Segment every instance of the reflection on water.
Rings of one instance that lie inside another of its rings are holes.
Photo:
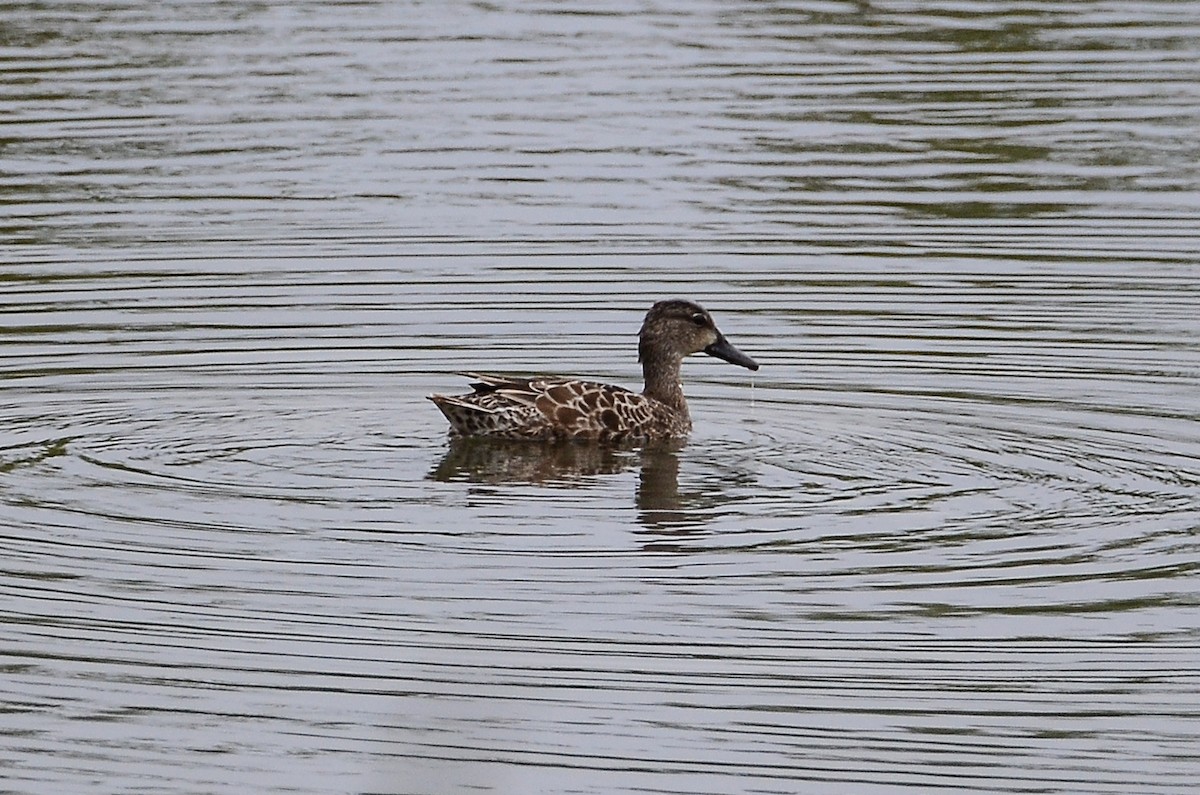
[[[533,483],[568,487],[592,476],[619,473],[637,464],[637,449],[569,442],[543,442],[480,438],[450,438],[448,452],[430,476],[439,481],[463,481],[485,483]]]
[[[1194,3],[929,4],[796,2],[389,3],[23,3],[0,27],[0,510],[4,725],[0,729],[0,770],[11,791],[266,792],[1031,792],[1192,793],[1198,780],[1196,670],[1200,511],[1200,205],[1200,39]],[[639,448],[446,441],[443,417],[424,398],[462,370],[581,374],[636,385],[635,332],[652,301],[684,294],[710,306],[764,364],[755,378],[694,356],[683,369],[696,431],[685,445]]]
[[[704,523],[704,513],[699,499],[694,495],[681,494],[679,487],[679,455],[677,450],[660,447],[643,450],[635,501],[638,511],[638,521],[649,529],[657,531],[685,531],[701,527]]]
[[[685,443],[679,440],[648,445],[619,446],[571,442],[537,442],[482,438],[450,438],[448,452],[428,477],[438,481],[492,484],[529,484],[568,489],[586,487],[587,479],[634,470],[639,474],[633,501],[638,510],[637,520],[649,529],[682,531],[703,527],[706,516],[721,502],[720,496],[709,491],[698,494],[681,494],[679,487],[679,455]]]

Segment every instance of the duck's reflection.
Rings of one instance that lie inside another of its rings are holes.
[[[546,485],[572,485],[589,476],[614,474],[631,469],[637,464],[637,449],[563,442],[546,442],[469,437],[451,439],[450,448],[430,477],[440,481],[461,481],[492,484],[519,483]]]
[[[639,512],[638,519],[641,524],[651,529],[686,531],[700,528],[704,512],[689,510],[691,502],[679,493],[679,453],[681,445],[673,449],[660,447],[646,448],[641,451],[639,480],[635,495],[635,502]]]
[[[448,452],[428,476],[433,480],[496,484],[531,484],[569,488],[576,487],[589,478],[636,470],[640,473],[635,498],[639,523],[650,529],[683,533],[701,529],[710,513],[715,496],[710,492],[694,495],[680,492],[679,477],[681,442],[666,442],[638,447],[607,446],[569,442],[536,442],[499,440],[483,438],[460,438],[451,440]]]

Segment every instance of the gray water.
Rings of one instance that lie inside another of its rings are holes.
[[[1194,793],[1200,766],[1200,2],[1042,2],[304,3],[27,2],[0,5],[0,705],[0,790],[5,792],[302,793]],[[677,294],[705,302],[729,339],[763,364],[755,375],[702,356],[684,365],[695,430],[687,444],[661,450],[451,444],[428,393],[465,389],[459,370],[579,374],[637,387],[635,331],[652,301]]]

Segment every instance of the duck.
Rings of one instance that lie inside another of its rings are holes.
[[[471,380],[472,393],[461,395],[428,395],[450,423],[450,436],[534,440],[575,440],[605,442],[667,440],[685,437],[693,427],[681,380],[681,367],[684,357],[701,352],[753,371],[760,369],[757,362],[730,343],[716,325],[707,309],[688,299],[670,299],[657,302],[648,310],[639,332],[638,357],[643,369],[644,389],[640,393],[610,384],[564,377],[515,377],[482,373],[462,373]]]

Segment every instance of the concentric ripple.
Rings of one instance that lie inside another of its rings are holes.
[[[635,384],[630,337],[644,306],[687,268],[689,257],[647,258],[631,291],[628,269],[592,273],[565,319],[561,303],[531,300],[520,312],[480,299],[526,273],[503,261],[480,267],[439,301],[413,303],[409,291],[428,266],[402,257],[342,259],[339,277],[303,270],[249,275],[221,294],[202,298],[211,276],[194,262],[162,291],[142,272],[26,285],[28,305],[72,308],[50,324],[21,323],[10,341],[2,458],[10,645],[15,726],[34,741],[2,752],[30,784],[112,775],[131,762],[168,789],[208,786],[208,765],[169,768],[179,739],[218,758],[226,780],[318,791],[351,774],[367,790],[399,780],[485,786],[492,779],[560,788],[586,770],[607,790],[637,783],[656,792],[719,792],[748,781],[767,788],[843,785],[878,791],[929,786],[939,777],[911,767],[953,765],[975,791],[1056,788],[1088,769],[1092,786],[1117,791],[1153,773],[1157,792],[1190,787],[1196,557],[1200,444],[1189,385],[1200,370],[1182,305],[1192,299],[1185,276],[1148,298],[1097,276],[1050,301],[1040,279],[924,272],[899,281],[865,269],[833,278],[796,255],[726,259],[740,298],[709,301],[724,330],[765,364],[752,378],[710,360],[685,365],[697,430],[687,445],[606,451],[452,447],[424,394],[459,382],[451,367],[583,371]],[[289,777],[261,759],[314,747],[339,750],[346,763]],[[554,268],[556,257],[525,255],[523,269]]]
[[[107,1],[12,5],[0,33],[0,241],[0,647],[3,659],[0,777],[11,792],[302,793],[930,792],[1191,795],[1200,779],[1198,536],[1200,525],[1199,33],[1194,3],[587,2],[583,3],[134,3]],[[730,339],[764,365],[755,375],[702,356],[684,365],[696,431],[686,444],[609,450],[452,444],[426,393],[461,388],[460,370],[579,374],[636,387],[636,329],[651,302],[673,295],[704,302]]]

